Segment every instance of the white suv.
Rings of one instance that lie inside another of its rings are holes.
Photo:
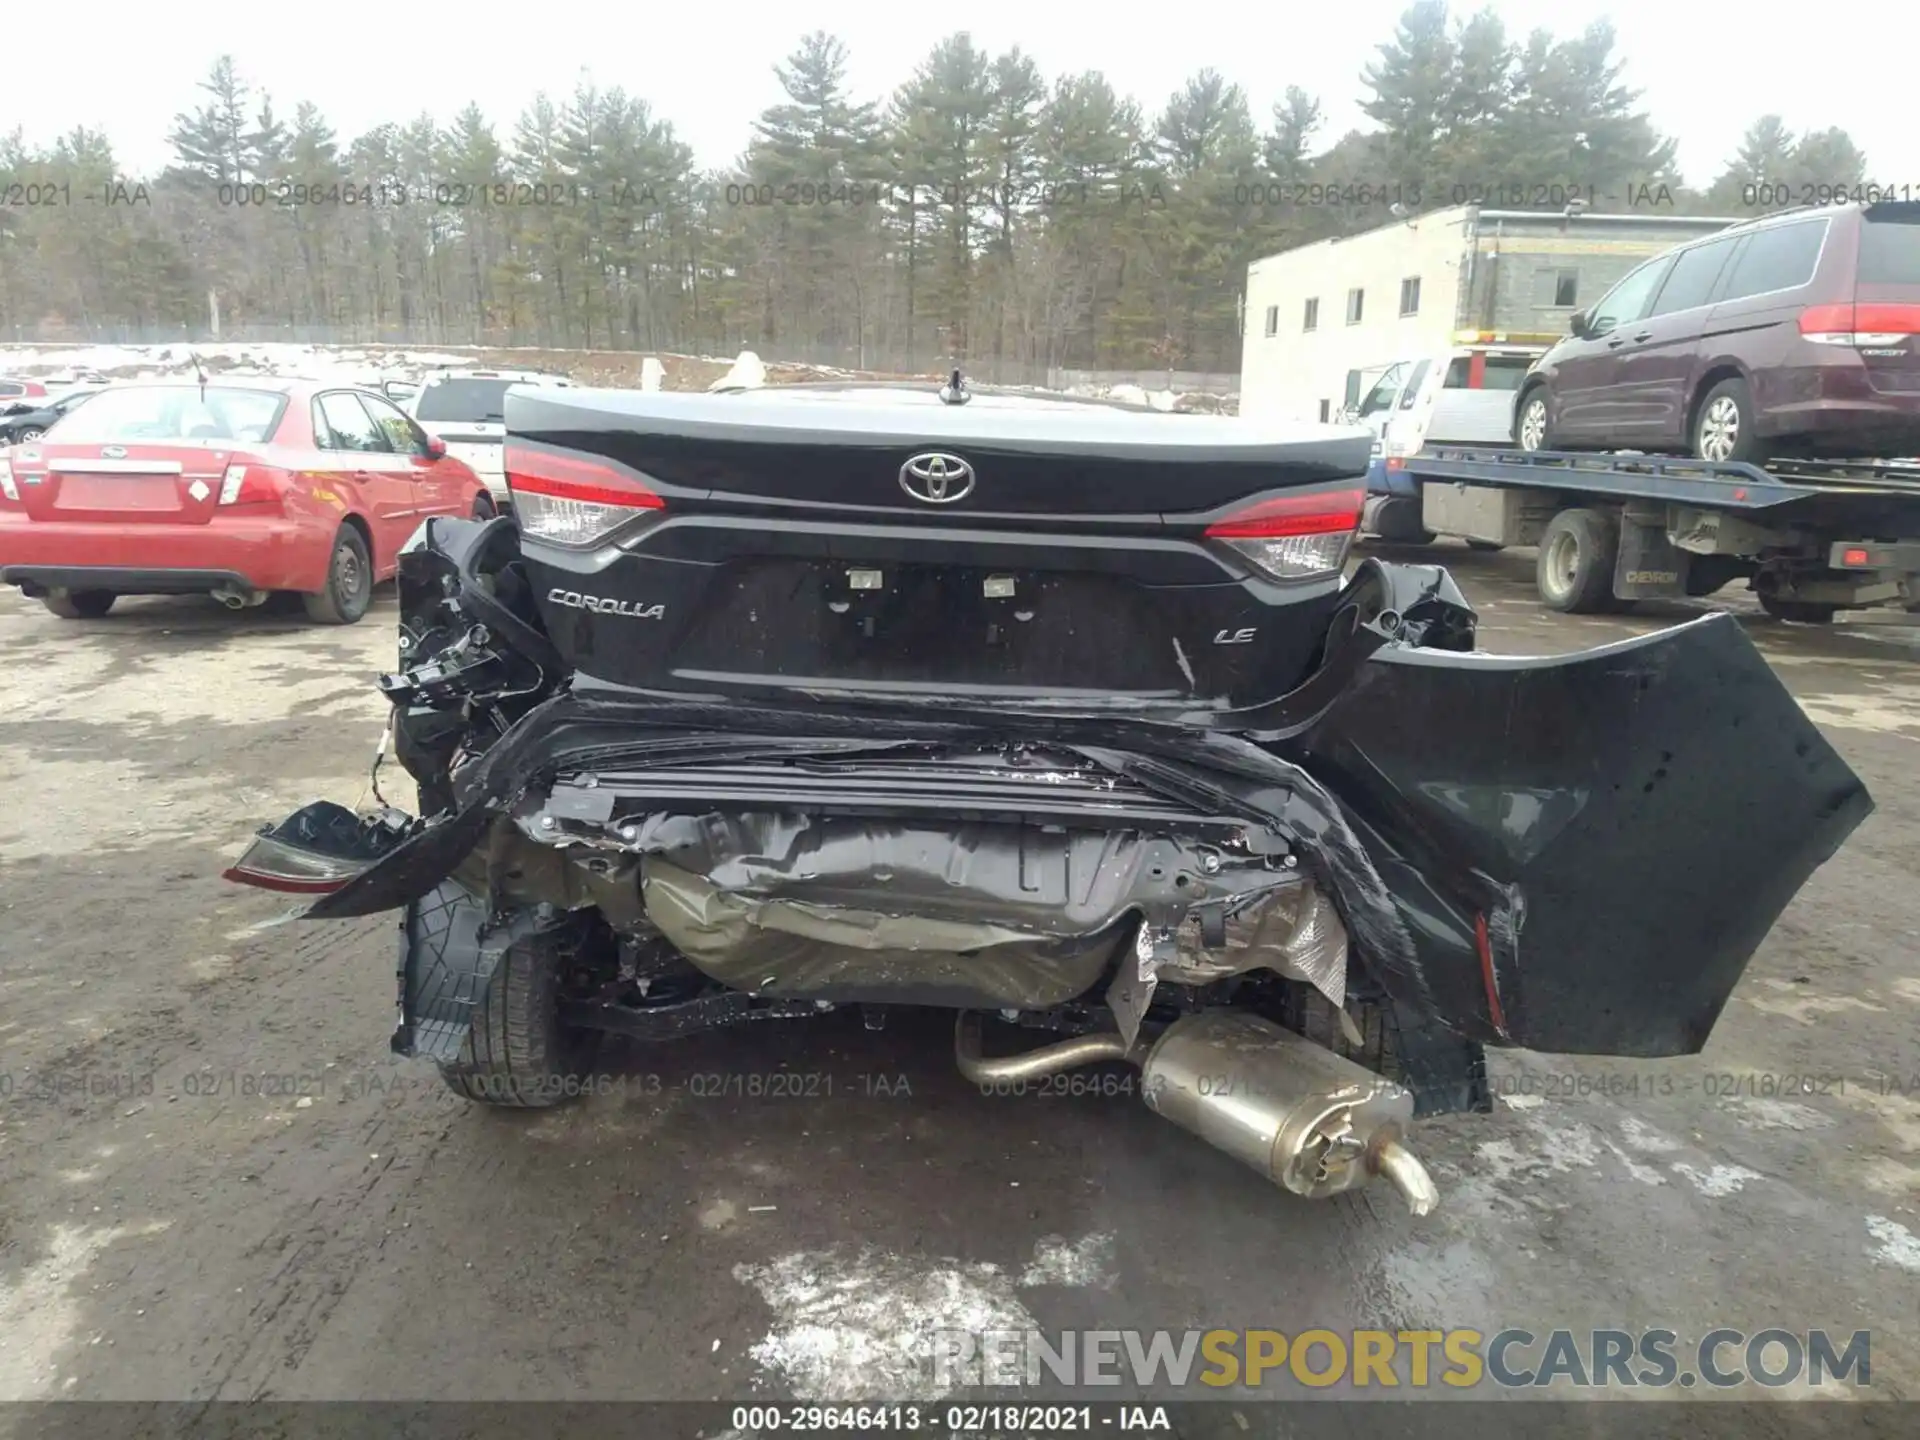
[[[422,428],[446,442],[449,453],[470,465],[487,485],[497,505],[505,509],[509,501],[504,469],[504,396],[513,385],[568,386],[572,382],[564,376],[538,371],[486,369],[460,369],[437,372],[425,378],[416,394],[403,401],[404,407]]]

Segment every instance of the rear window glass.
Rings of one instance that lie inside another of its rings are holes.
[[[1864,284],[1920,285],[1920,213],[1911,221],[1871,220],[1862,224],[1857,281]]]
[[[1736,261],[1722,297],[1723,301],[1797,288],[1810,282],[1830,223],[1824,219],[1815,222],[1776,226],[1751,233]]]
[[[432,422],[452,422],[502,423],[504,419],[504,396],[512,381],[492,379],[450,379],[429,384],[419,393],[414,412],[416,419]]]
[[[58,421],[57,437],[60,441],[88,443],[196,440],[260,443],[269,440],[286,405],[286,396],[275,392],[216,386],[172,386],[164,387],[118,387],[102,392]]]

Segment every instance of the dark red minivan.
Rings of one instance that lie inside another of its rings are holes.
[[[1854,458],[1920,454],[1920,202],[1802,208],[1744,223],[1667,252],[1632,271],[1591,308],[1573,316],[1572,332],[1537,361],[1516,396],[1512,438],[1524,450],[1639,449],[1723,461],[1756,461],[1770,456]]]

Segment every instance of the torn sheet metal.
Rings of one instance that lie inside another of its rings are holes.
[[[1262,968],[1314,986],[1337,1010],[1345,1005],[1349,937],[1336,911],[1319,887],[1302,878],[1293,884],[1273,891],[1225,919],[1221,945],[1208,943],[1200,916],[1189,916],[1176,933],[1176,957],[1157,971],[1161,980],[1198,986]]]

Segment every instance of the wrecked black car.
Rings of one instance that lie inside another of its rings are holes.
[[[958,1066],[979,1081],[1030,1079],[1101,1061],[1136,1065],[1147,1105],[1305,1197],[1385,1179],[1423,1213],[1436,1195],[1408,1140],[1416,1116],[1490,1109],[1483,1046],[1655,1058],[1698,1052],[1751,955],[1797,890],[1872,809],[1870,797],[1726,614],[1572,655],[1520,658],[1478,652],[1473,612],[1442,567],[1349,561],[1371,446],[1366,435],[973,390],[807,385],[717,396],[531,388],[507,397],[509,517],[428,520],[400,559],[400,667],[383,678],[392,753],[418,784],[420,816],[315,804],[260,834],[227,878],[315,896],[314,919],[401,912],[399,1053],[433,1059],[455,1091],[489,1105],[541,1106],[574,1094],[603,1034],[660,1042],[713,1026],[803,1017],[841,1006],[935,1006],[954,1011]]]

